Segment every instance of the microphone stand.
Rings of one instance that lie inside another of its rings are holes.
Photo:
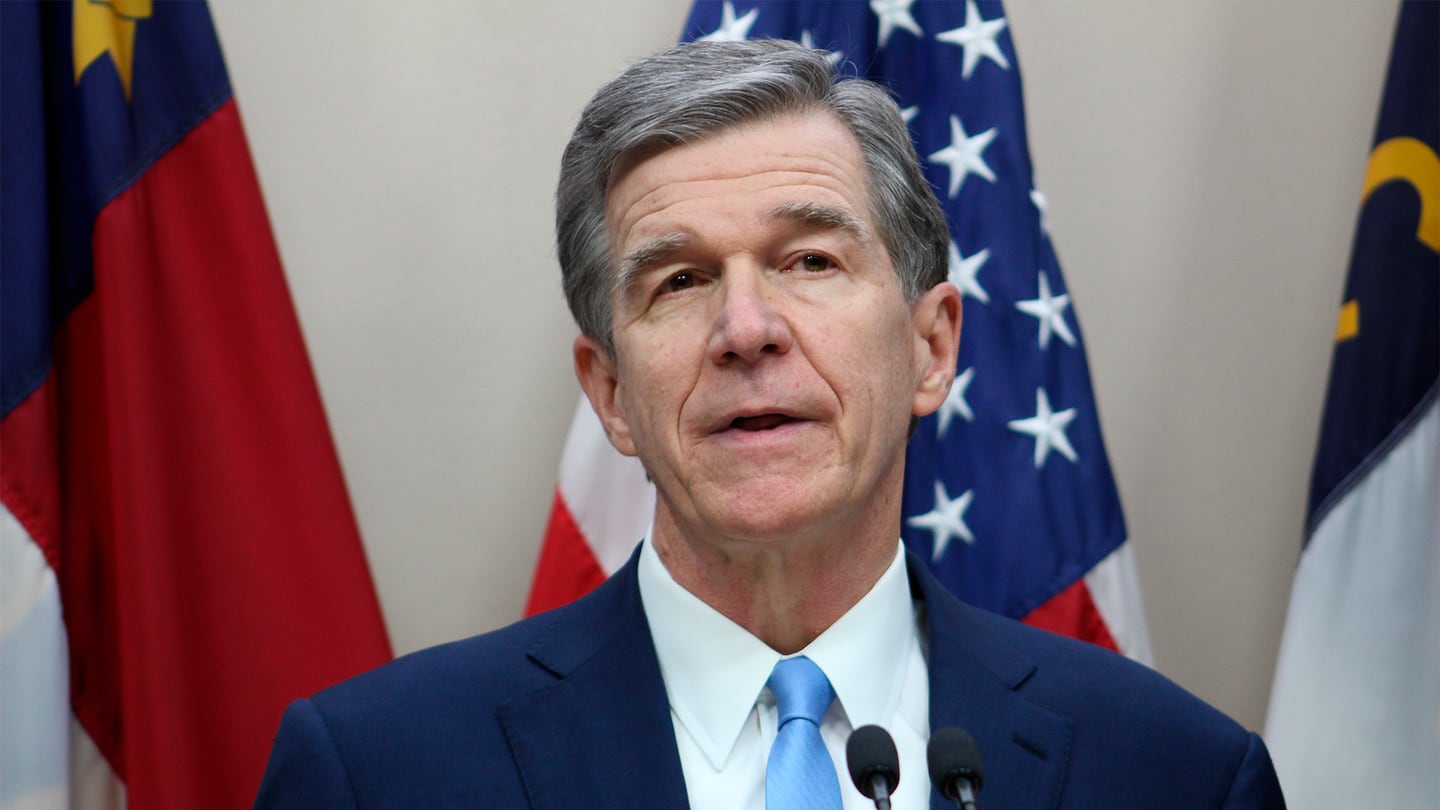
[[[877,773],[871,777],[872,781],[873,799],[876,810],[892,810],[891,802],[889,796],[888,783],[884,776]]]

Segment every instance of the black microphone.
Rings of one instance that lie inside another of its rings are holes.
[[[866,725],[854,730],[847,741],[846,752],[848,768],[853,782],[858,790],[868,798],[874,800],[877,810],[891,810],[890,798],[899,783],[899,761],[896,747],[890,735],[879,725]]]
[[[956,801],[963,810],[977,810],[975,795],[983,788],[983,767],[980,751],[973,737],[961,727],[948,727],[935,731],[927,745],[927,761],[932,783],[944,797]]]

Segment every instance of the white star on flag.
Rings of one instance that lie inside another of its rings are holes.
[[[958,247],[953,240],[949,243],[948,280],[959,288],[961,293],[988,305],[989,299],[988,294],[978,281],[978,273],[990,256],[988,248],[966,257],[959,252]]]
[[[1076,346],[1076,340],[1065,321],[1064,314],[1069,305],[1068,294],[1052,295],[1046,276],[1042,270],[1039,275],[1039,298],[1017,302],[1014,306],[1021,311],[1038,319],[1039,323],[1039,343],[1042,350],[1047,349],[1052,333],[1057,334],[1067,345]]]
[[[974,377],[974,368],[972,367],[958,374],[938,412],[938,437],[944,436],[953,417],[957,415],[969,422],[974,422],[974,413],[964,397]]]
[[[752,9],[742,17],[737,18],[733,4],[727,0],[723,3],[721,25],[717,30],[700,38],[700,41],[731,42],[745,41],[748,37],[749,31],[758,17],[758,8]]]
[[[1040,220],[1040,225],[1042,232],[1048,234],[1050,229],[1048,214],[1048,207],[1045,195],[1037,189],[1032,189],[1029,196],[1038,213]]]
[[[1036,416],[1027,419],[1011,421],[1007,424],[1011,430],[1033,436],[1036,442],[1034,456],[1034,462],[1037,469],[1042,468],[1052,448],[1072,462],[1078,462],[1078,455],[1069,442],[1064,431],[1074,419],[1076,415],[1076,409],[1072,408],[1055,413],[1052,409],[1044,388],[1037,388]]]
[[[968,174],[974,173],[993,183],[997,178],[983,158],[983,152],[997,135],[997,130],[992,128],[972,137],[967,134],[958,116],[950,115],[951,139],[949,146],[929,156],[928,160],[946,165],[950,171],[948,197],[955,198]]]
[[[913,105],[913,106],[902,108],[901,111],[902,118],[908,126],[918,114],[920,109],[918,105]]]
[[[839,64],[844,55],[842,51],[827,51],[826,61],[832,68]],[[817,45],[814,43],[813,34],[810,30],[802,31],[800,43],[807,48],[816,49]]]
[[[879,47],[884,48],[895,28],[903,28],[918,37],[924,35],[922,30],[911,14],[910,8],[915,0],[871,0],[870,8],[879,18],[880,29],[878,39]]]
[[[934,506],[930,512],[907,519],[909,525],[931,531],[933,536],[932,560],[938,561],[944,554],[952,538],[958,536],[968,544],[974,544],[974,536],[964,520],[964,514],[973,500],[973,490],[968,490],[955,500],[950,500],[943,483],[937,479],[935,483],[935,497]]]
[[[1007,26],[1006,18],[1000,17],[989,21],[983,19],[974,0],[967,0],[965,25],[936,35],[936,40],[960,46],[963,52],[962,77],[968,81],[981,58],[991,59],[1003,69],[1011,67],[995,39]]]

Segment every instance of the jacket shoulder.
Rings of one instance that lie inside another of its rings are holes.
[[[932,723],[981,723],[981,748],[1013,763],[1025,761],[1011,750],[1016,745],[1048,763],[1042,770],[1056,771],[1062,807],[1115,806],[1142,808],[1283,808],[1271,761],[1259,737],[1154,669],[1098,646],[1045,631],[963,604],[925,572],[912,567],[912,578],[919,581],[925,596],[931,657]],[[975,700],[985,700],[1001,710],[976,708]],[[943,716],[935,716],[937,694],[946,710]]]
[[[413,734],[500,735],[497,710],[514,700],[554,685],[563,675],[580,666],[615,634],[625,631],[625,621],[640,609],[632,568],[628,565],[592,592],[573,603],[480,635],[412,652],[317,693],[309,700],[339,745],[351,740],[396,747]]]
[[[347,806],[346,795],[379,806],[524,806],[527,793],[502,716],[508,707],[531,700],[558,685],[620,639],[636,636],[634,620],[639,602],[632,571],[627,567],[578,602],[491,632],[411,653],[298,701],[287,710],[276,739],[257,807]]]
[[[1247,733],[1241,725],[1151,667],[1094,644],[1059,635],[965,606],[973,615],[974,627],[981,628],[975,642],[1008,660],[1027,662],[1024,671],[1005,673],[1015,679],[1016,690],[1028,698],[1072,717],[1104,716],[1109,723],[1175,731],[1180,727],[1204,737],[1240,739]]]

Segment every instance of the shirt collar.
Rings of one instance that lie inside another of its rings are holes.
[[[638,574],[640,592],[672,710],[715,769],[723,767],[780,654],[679,585],[664,566],[647,535],[642,546]],[[897,539],[895,559],[867,594],[800,653],[809,657],[826,673],[853,728],[870,723],[888,725],[899,703],[910,645],[919,642],[903,551]]]

